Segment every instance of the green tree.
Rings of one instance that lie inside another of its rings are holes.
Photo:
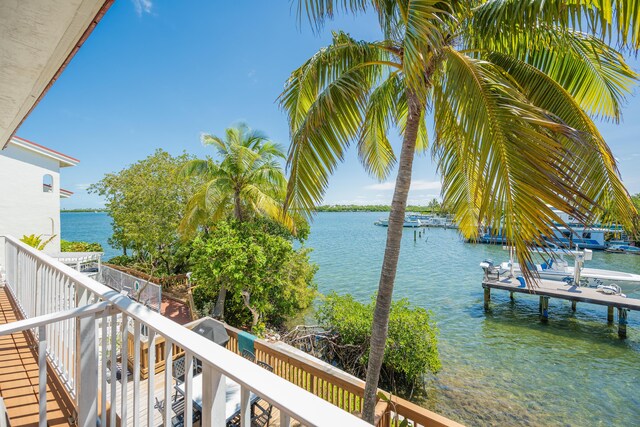
[[[313,280],[317,267],[309,262],[309,250],[305,248],[294,250],[292,242],[280,233],[274,233],[274,228],[266,221],[242,222],[234,220],[230,222],[222,221],[216,223],[208,234],[197,237],[193,242],[194,250],[191,257],[192,264],[192,279],[196,285],[194,289],[194,300],[199,307],[206,307],[206,302],[211,300],[224,289],[228,294],[227,321],[237,326],[251,325],[252,329],[260,329],[264,324],[279,325],[287,318],[310,305],[316,293],[316,286]]]
[[[89,192],[95,193],[105,198],[105,205],[112,219],[113,234],[108,244],[123,250],[124,255],[132,255],[137,262],[157,273],[175,274],[181,272],[185,262],[185,245],[180,243],[177,230],[185,205],[194,192],[194,188],[198,183],[197,179],[176,179],[176,170],[192,159],[188,154],[173,156],[159,148],[155,153],[117,173],[109,173],[100,181],[89,188]]]
[[[224,138],[213,135],[203,135],[204,144],[212,146],[217,152],[218,161],[211,159],[190,161],[181,168],[180,175],[196,177],[204,182],[187,204],[186,212],[180,224],[181,233],[192,236],[199,227],[207,227],[216,222],[232,217],[241,222],[246,221],[257,216],[267,217],[286,226],[291,230],[295,230],[295,220],[283,211],[282,205],[286,191],[286,178],[278,160],[285,158],[282,149],[259,131],[252,130],[245,124],[241,124],[236,127],[226,129]],[[221,287],[215,304],[214,317],[224,319],[226,292],[225,284],[221,282]]]
[[[551,205],[586,223],[600,215],[602,206],[608,206],[628,222],[636,212],[620,180],[612,153],[592,121],[593,116],[619,120],[621,104],[637,79],[621,54],[605,42],[613,38],[621,46],[640,47],[640,11],[635,0],[572,1],[508,0],[437,1],[433,0],[298,0],[298,16],[306,15],[317,29],[341,10],[358,13],[369,11],[377,15],[383,37],[379,42],[358,41],[343,32],[334,33],[333,41],[292,73],[279,100],[288,115],[292,141],[287,162],[290,169],[288,204],[295,209],[311,212],[321,199],[332,172],[353,141],[364,166],[375,178],[386,179],[397,164],[397,175],[374,317],[363,416],[372,423],[402,234],[402,227],[415,154],[429,149],[426,120],[430,117],[435,135],[431,148],[443,180],[443,200],[467,238],[478,234],[478,224],[501,226],[510,244],[516,247],[521,266],[532,258],[527,248],[536,243],[542,244],[541,235],[552,235],[550,225],[561,220],[550,209]],[[403,141],[398,159],[387,136],[393,129],[398,129]]]

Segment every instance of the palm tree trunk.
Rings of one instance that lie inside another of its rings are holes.
[[[408,93],[409,112],[401,152],[398,173],[390,213],[386,244],[374,314],[364,397],[363,419],[369,423],[374,424],[377,390],[384,353],[388,330],[388,323],[393,290],[402,239],[404,218],[409,190],[411,182],[412,168],[418,131],[423,108],[415,94]]]

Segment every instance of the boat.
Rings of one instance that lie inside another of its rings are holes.
[[[417,219],[412,219],[406,218],[403,224],[403,227],[410,228],[414,228],[421,227],[422,225],[421,221]],[[374,222],[374,225],[382,226],[384,227],[388,227],[389,225],[389,220],[387,219],[379,219],[378,221]]]
[[[626,245],[612,245],[605,249],[605,252],[614,253],[632,254],[636,255],[640,255],[640,248],[638,247]]]
[[[582,267],[584,262],[592,259],[592,251],[588,249],[571,251],[560,249],[539,249],[535,251],[544,256],[548,256],[544,262],[537,264],[533,264],[529,267],[536,271],[541,279],[560,281],[570,284],[578,283],[582,286],[592,287],[618,285],[622,292],[629,293],[640,291],[640,275],[621,271]],[[510,260],[500,264],[499,269],[503,272],[508,271],[513,278],[523,275],[519,264]],[[564,259],[568,256],[575,258],[573,267]]]

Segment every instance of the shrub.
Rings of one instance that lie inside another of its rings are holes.
[[[102,245],[98,243],[92,243],[80,241],[71,241],[61,240],[61,252],[104,252]]]
[[[431,313],[423,308],[412,305],[406,298],[392,302],[389,323],[389,329],[381,374],[381,384],[392,389],[394,393],[411,394],[415,386],[422,386],[425,374],[437,372],[441,367],[437,346],[437,329],[431,318]],[[331,292],[321,303],[316,315],[319,322],[324,328],[335,333],[336,344],[333,348],[334,361],[339,363],[342,368],[363,379],[367,367],[373,312],[375,305],[375,294],[370,303],[364,304],[357,301],[350,295],[339,295]]]

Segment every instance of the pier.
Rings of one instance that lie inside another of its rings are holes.
[[[540,279],[532,288],[524,286],[514,276],[498,279],[484,279],[482,283],[484,290],[484,305],[485,309],[489,308],[492,289],[508,291],[512,300],[515,293],[521,293],[538,296],[540,300],[540,315],[543,322],[549,321],[549,298],[556,298],[571,301],[573,311],[577,309],[577,302],[598,305],[607,306],[607,321],[610,323],[614,321],[614,310],[617,310],[618,324],[618,334],[620,338],[626,338],[627,332],[627,315],[629,311],[640,311],[640,299],[627,298],[619,295],[607,295],[594,288],[582,287],[573,285],[569,286],[562,282]]]

